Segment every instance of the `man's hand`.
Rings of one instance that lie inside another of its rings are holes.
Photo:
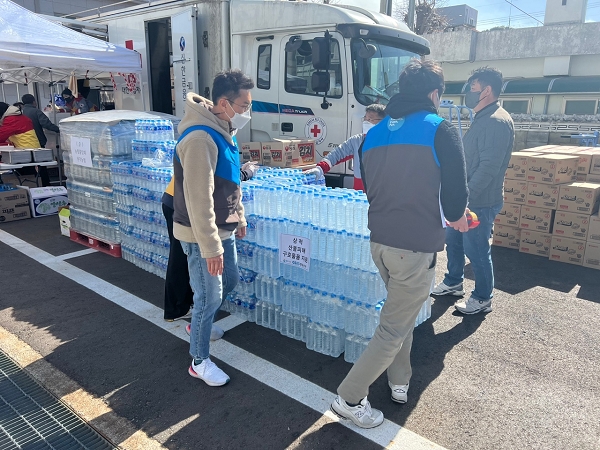
[[[223,271],[224,263],[223,255],[222,255],[215,257],[206,259],[208,268],[208,271],[210,275],[215,276],[222,275]]]
[[[449,226],[458,231],[463,233],[469,231],[469,228],[466,216],[464,213],[463,216],[458,220],[454,222],[447,222],[448,226]]]
[[[256,161],[250,161],[245,163],[244,163],[241,168],[243,172],[244,170],[248,175],[249,179],[250,179],[255,175],[259,168]]]
[[[324,173],[321,167],[317,166],[315,168],[307,170],[303,173],[308,174],[314,174],[316,178],[316,180],[319,180],[323,178],[324,177]]]
[[[237,227],[235,234],[237,239],[242,239],[246,236],[247,230],[247,228],[245,227],[239,227],[238,229]]]

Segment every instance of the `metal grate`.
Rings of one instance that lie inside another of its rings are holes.
[[[17,449],[31,450],[52,449],[62,450],[87,449],[93,450],[116,449],[111,444],[62,403],[43,388],[0,350],[0,450]]]

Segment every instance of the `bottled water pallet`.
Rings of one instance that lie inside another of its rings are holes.
[[[122,255],[121,250],[121,245],[103,241],[97,238],[77,231],[73,229],[70,229],[70,240],[78,243],[90,248],[92,248],[109,255],[114,257],[121,258]]]

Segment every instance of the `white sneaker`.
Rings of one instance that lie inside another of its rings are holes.
[[[211,329],[211,333],[210,340],[214,341],[218,340],[222,338],[224,334],[224,330],[222,328],[215,324],[213,324]],[[187,324],[185,328],[185,330],[188,335],[188,337],[191,333],[191,324]]]
[[[363,428],[373,428],[383,424],[384,417],[382,412],[376,409],[372,409],[366,397],[356,406],[352,407],[350,406],[338,395],[331,405],[331,410],[342,419],[350,419],[356,426]]]
[[[407,402],[407,392],[410,384],[404,385],[394,385],[390,382],[388,382],[389,386],[391,390],[391,399],[395,402],[403,404]]]
[[[201,379],[209,386],[221,386],[227,384],[230,380],[229,376],[227,375],[220,369],[208,358],[203,360],[201,364],[195,365],[193,360],[188,370],[189,374],[193,377]]]
[[[432,295],[441,296],[448,295],[459,296],[463,296],[465,292],[464,292],[462,283],[454,286],[449,286],[442,282],[436,286],[431,293]]]
[[[464,314],[476,314],[482,312],[486,313],[492,311],[492,299],[485,301],[476,299],[471,296],[466,300],[461,300],[456,302],[454,306],[456,310]]]

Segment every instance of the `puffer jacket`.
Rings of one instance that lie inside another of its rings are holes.
[[[0,120],[0,142],[4,142],[9,141],[16,148],[39,148],[40,144],[34,129],[32,121],[22,113],[21,109],[14,106],[10,106]]]

